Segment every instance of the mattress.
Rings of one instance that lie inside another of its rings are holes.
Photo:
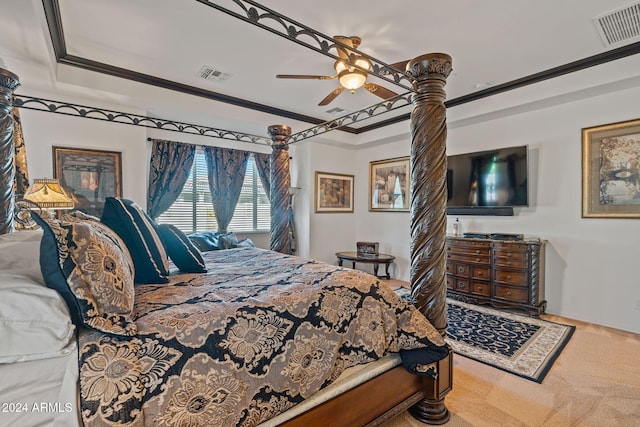
[[[72,342],[68,348],[68,353],[62,356],[50,358],[11,363],[0,364],[0,426],[35,426],[76,427],[81,425],[79,417],[79,405],[77,389],[78,371],[78,358],[76,342]]]

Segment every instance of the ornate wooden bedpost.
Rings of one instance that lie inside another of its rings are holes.
[[[0,68],[0,234],[5,234],[13,231],[13,216],[15,204],[13,190],[15,169],[14,166],[14,154],[15,150],[13,136],[14,123],[12,114],[13,98],[13,92],[20,85],[18,77],[14,74],[4,69]]]
[[[291,208],[289,191],[290,185],[290,165],[287,139],[291,133],[291,128],[284,125],[274,125],[268,127],[268,133],[272,140],[270,197],[271,205],[271,234],[270,249],[276,251],[287,254],[292,254],[292,245],[290,223]]]
[[[452,66],[450,56],[442,53],[432,53],[415,58],[407,64],[406,72],[416,79],[414,83],[415,94],[413,100],[414,108],[411,115],[411,216],[410,220],[411,234],[411,262],[410,279],[413,298],[417,307],[442,335],[446,335],[447,322],[446,299],[446,258],[445,254],[447,190],[446,185],[447,160],[446,155],[446,115],[444,87]],[[428,424],[442,424],[448,421],[449,413],[444,404],[444,396],[451,388],[451,355],[440,365],[439,376],[433,389],[428,391],[426,398],[410,409],[413,416]]]

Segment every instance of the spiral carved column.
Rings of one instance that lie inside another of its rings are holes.
[[[13,216],[15,203],[14,198],[14,177],[15,173],[14,162],[14,156],[15,150],[13,137],[14,123],[12,114],[13,96],[13,92],[20,84],[17,76],[9,71],[0,68],[0,234],[5,234],[13,231]]]
[[[14,161],[15,176],[14,183],[14,188],[15,200],[21,200],[26,193],[29,187],[29,179],[26,153],[26,149],[19,109],[15,106],[12,111],[12,115],[14,120],[14,127],[13,134],[15,154]]]
[[[414,83],[414,108],[411,115],[411,210],[410,218],[411,236],[410,254],[411,258],[410,280],[413,298],[417,307],[442,335],[446,335],[447,322],[446,299],[446,258],[445,253],[447,192],[446,187],[447,160],[446,155],[446,115],[444,86],[451,69],[451,57],[441,53],[433,53],[417,57],[408,63],[406,72],[416,79]],[[443,368],[451,364],[451,355],[439,369],[439,377],[434,388],[425,398],[409,409],[412,415],[424,422],[432,424],[441,424],[448,421],[449,413],[444,404],[444,395],[452,388],[451,370]]]
[[[446,226],[446,172],[447,168],[446,149],[446,116],[444,84],[451,69],[451,57],[443,54],[428,54],[412,60],[407,67],[407,72],[417,79],[415,85],[416,93],[413,100],[414,108],[411,115],[411,167],[412,171],[411,184],[411,216],[410,220],[411,232],[411,263],[410,278],[413,296],[418,308],[437,329],[444,335],[447,327],[446,310],[446,284],[445,280],[446,266],[445,248]]]
[[[276,251],[287,254],[292,254],[292,245],[290,223],[291,208],[289,191],[290,185],[290,166],[287,139],[291,133],[291,128],[284,125],[276,125],[268,127],[268,133],[272,140],[270,196],[271,200],[271,236],[270,249]]]

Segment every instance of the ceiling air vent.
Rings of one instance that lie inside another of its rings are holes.
[[[345,109],[339,107],[335,107],[326,111],[326,113],[337,115],[346,111]]]
[[[606,47],[617,47],[631,43],[631,42],[640,41],[640,1],[639,1],[618,9],[593,18],[593,21]]]
[[[228,80],[233,74],[226,73],[212,67],[208,66],[203,66],[198,73],[198,77],[205,80],[216,81],[220,82]]]

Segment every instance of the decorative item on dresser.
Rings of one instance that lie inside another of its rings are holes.
[[[520,235],[499,235],[503,238],[476,238],[447,236],[446,242],[447,258],[447,293],[450,297],[463,301],[478,304],[490,304],[497,308],[513,308],[526,310],[530,314],[538,316],[546,310],[546,301],[544,297],[544,263],[545,259],[544,248],[547,241],[536,238],[524,238]]]

